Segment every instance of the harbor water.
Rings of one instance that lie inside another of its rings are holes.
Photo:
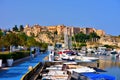
[[[120,80],[120,58],[115,57],[115,55],[110,56],[100,55],[99,56],[95,56],[100,58],[99,63],[99,68],[107,71],[102,73],[107,74],[117,77],[116,78],[116,80]]]

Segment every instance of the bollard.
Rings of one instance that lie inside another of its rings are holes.
[[[29,66],[28,69],[30,72],[33,68],[33,66]]]

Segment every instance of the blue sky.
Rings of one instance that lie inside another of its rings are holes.
[[[0,28],[6,29],[14,27],[14,25],[18,25],[19,26],[20,24],[24,25],[28,24],[32,25],[35,24],[39,24],[45,26],[52,25],[56,25],[63,24],[68,26],[83,27],[92,27],[98,29],[103,29],[107,34],[116,35],[120,35],[120,0],[0,0]]]

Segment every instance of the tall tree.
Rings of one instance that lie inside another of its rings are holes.
[[[13,33],[8,33],[10,34],[6,34],[4,37],[4,41],[6,41],[3,43],[9,43],[7,44],[8,46],[12,45],[16,46],[20,45],[19,41],[20,43],[20,39],[17,34]]]
[[[87,36],[87,35],[81,32],[77,34],[76,33],[75,38],[76,42],[86,42]]]
[[[27,40],[27,46],[29,47],[37,45],[36,44],[36,40],[32,37],[28,37]]]
[[[24,29],[23,25],[20,25],[20,31],[23,31]]]
[[[23,46],[27,45],[26,44],[27,39],[28,37],[25,33],[21,32],[17,34],[20,39],[19,44],[21,44]]]
[[[0,39],[3,35],[3,33],[1,29],[0,32]]]
[[[100,40],[100,36],[97,35],[97,33],[94,32],[90,33],[89,37],[90,35],[90,40],[94,42],[96,42],[99,38]]]
[[[18,28],[16,24],[13,28],[13,31],[18,31]]]

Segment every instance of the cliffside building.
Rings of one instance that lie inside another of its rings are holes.
[[[71,35],[73,36],[75,34],[80,33],[80,27],[71,27]]]

